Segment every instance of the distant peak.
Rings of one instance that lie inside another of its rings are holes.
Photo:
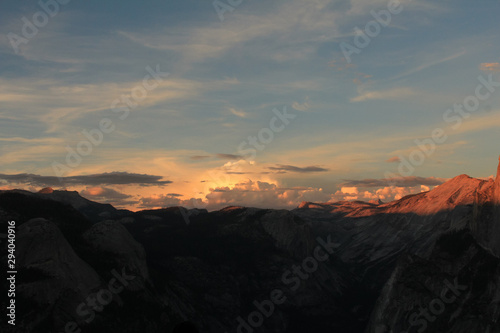
[[[499,164],[497,170],[497,174],[494,185],[494,202],[497,202],[495,203],[500,204],[500,156],[499,158]]]
[[[303,201],[303,203],[302,201],[298,207],[300,209],[304,208],[308,208],[308,207],[310,203],[306,201]]]
[[[478,179],[471,177],[470,176],[466,174],[462,174],[462,175],[457,176],[447,181],[438,187],[445,188],[452,186],[450,187],[462,186],[469,183],[474,183],[479,181]]]
[[[470,177],[470,176],[466,174],[462,174],[462,175],[457,176],[452,179],[453,180],[459,180],[468,179],[472,179],[472,177]]]
[[[46,194],[50,194],[54,192],[53,188],[49,187],[47,187],[42,189],[37,193]]]

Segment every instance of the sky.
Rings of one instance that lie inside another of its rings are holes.
[[[431,189],[460,174],[486,179],[494,176],[499,155],[500,95],[499,1],[296,0],[146,1],[46,0],[38,1],[1,1],[0,14],[0,190],[17,188],[35,191],[45,187],[77,191],[86,198],[133,210],[178,206],[213,210],[232,205],[292,209],[303,201],[380,200],[386,202]]]

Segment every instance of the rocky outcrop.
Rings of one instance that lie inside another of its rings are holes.
[[[452,333],[487,332],[492,333],[500,333],[500,259],[492,255],[482,248],[466,230],[443,235],[439,240],[431,256],[427,259],[409,255],[402,257],[383,290],[372,313],[371,319],[365,333],[437,332]]]
[[[143,247],[135,240],[121,223],[114,221],[103,221],[94,225],[83,234],[83,238],[90,248],[100,265],[106,267],[114,267],[117,269],[125,268],[128,272],[139,278],[134,279],[131,283],[131,289],[138,288],[144,288],[144,284],[149,278],[149,273],[146,260],[146,254]]]
[[[488,249],[497,256],[500,257],[500,162],[499,164],[497,176],[495,180],[490,179],[485,185],[477,189],[474,207],[474,215],[472,220],[470,221],[469,228],[473,233],[475,237],[482,246]]]
[[[376,205],[381,205],[385,203],[380,199],[372,199],[374,200],[370,200],[369,203]]]
[[[53,188],[49,187],[45,187],[47,188],[44,188],[39,191],[38,192],[38,193],[43,194],[50,194],[54,192]]]
[[[38,326],[42,326],[48,317],[58,327],[64,327],[67,321],[75,320],[77,306],[94,290],[101,285],[101,281],[95,270],[77,256],[71,246],[64,237],[55,224],[44,219],[33,219],[23,224],[17,229],[16,252],[18,276],[17,293],[17,301],[29,302],[31,311],[21,314],[28,317],[21,317],[17,322],[17,329],[24,332],[36,332]]]
[[[286,251],[292,254],[297,258],[301,259],[308,256],[313,250],[315,243],[310,227],[294,215],[288,211],[282,210],[277,211],[268,211],[259,219],[266,232],[275,239],[277,247]]]

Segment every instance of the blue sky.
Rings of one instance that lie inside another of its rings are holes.
[[[498,154],[498,126],[500,122],[500,88],[496,88],[456,129],[442,118],[446,111],[475,93],[479,77],[500,82],[499,1],[402,1],[400,13],[391,15],[390,24],[381,28],[368,45],[346,60],[340,46],[354,43],[355,31],[374,19],[370,13],[388,9],[388,1],[355,0],[275,1],[244,0],[220,18],[212,1],[128,1],[112,2],[72,0],[59,6],[59,10],[14,52],[12,34],[23,37],[23,16],[31,22],[41,8],[36,1],[4,1],[0,6],[0,155],[0,187],[36,190],[45,186],[75,190],[90,198],[133,209],[183,205],[213,209],[228,205],[292,208],[302,201],[368,200],[379,198],[387,202],[410,193],[427,190],[447,179],[463,173],[486,178],[494,173]],[[295,117],[253,158],[241,155],[240,144],[269,127],[270,121],[284,110]],[[123,121],[110,105],[142,85],[148,69],[169,73],[137,103]],[[73,168],[66,163],[67,146],[73,149],[86,138],[81,131],[98,129],[100,121],[108,118],[115,127]],[[411,172],[401,172],[401,160],[409,160],[420,151],[414,139],[428,140],[439,127],[448,137],[419,163],[413,163]],[[382,182],[388,172],[402,178],[393,185]],[[161,183],[141,183],[135,175],[158,178]],[[64,177],[94,176],[100,183],[83,178],[76,182]],[[69,167],[58,174],[53,163]],[[366,179],[379,179],[378,183],[367,186]],[[60,177],[57,182],[46,177]]]

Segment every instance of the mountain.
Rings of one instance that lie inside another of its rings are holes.
[[[176,323],[186,320],[193,322],[203,332],[361,332],[365,333],[406,332],[500,332],[500,164],[496,180],[482,180],[460,175],[430,191],[408,196],[393,202],[369,202],[303,203],[292,211],[238,207],[228,207],[218,211],[189,210],[179,207],[135,212],[123,211],[82,198],[78,193],[45,189],[37,193],[17,190],[0,192],[0,223],[6,231],[6,221],[17,221],[17,280],[18,326],[14,329],[1,318],[2,332],[64,332],[66,324],[93,332],[170,332]],[[106,304],[93,309],[87,302],[102,299]],[[2,259],[8,260],[3,246]]]
[[[384,287],[375,307],[366,333],[389,332],[499,332],[500,302],[500,259],[479,245],[472,235],[466,229],[441,236],[438,240],[430,256],[426,259],[410,255],[402,256],[388,281]]]

